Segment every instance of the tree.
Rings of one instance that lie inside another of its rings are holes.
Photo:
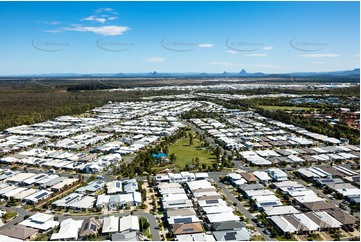
[[[193,137],[192,133],[189,133],[189,144],[192,145],[193,145]]]
[[[142,225],[143,229],[144,230],[148,229],[150,225],[148,221],[147,220],[143,222],[143,227]]]
[[[175,163],[177,159],[176,158],[175,154],[173,152],[170,156],[170,161],[171,163]]]

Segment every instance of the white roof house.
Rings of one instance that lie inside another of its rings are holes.
[[[52,240],[77,240],[78,238],[78,233],[82,225],[83,221],[84,220],[74,220],[70,218],[65,220],[60,224],[60,230],[56,233],[52,234],[51,239]]]
[[[189,187],[191,191],[202,188],[211,188],[213,187],[211,183],[209,181],[205,180],[198,180],[200,181],[195,181],[187,182],[188,187]]]
[[[307,217],[305,214],[301,213],[299,214],[294,214],[293,216],[301,223],[310,231],[315,231],[319,229],[321,227]]]
[[[41,190],[39,191],[34,193],[24,198],[25,201],[35,204],[39,202],[41,200],[48,198],[52,193],[52,192],[45,190]]]
[[[122,193],[123,191],[122,182],[120,181],[112,181],[107,183],[106,184],[107,190],[107,194],[109,194]]]
[[[276,168],[270,168],[272,169],[268,169],[268,173],[273,180],[277,181],[281,181],[288,180],[288,177],[286,173],[280,169]]]
[[[240,219],[239,217],[233,214],[233,212],[225,212],[223,213],[211,214],[207,214],[207,217],[211,224],[212,223],[218,222],[233,221],[239,221]]]
[[[139,219],[137,216],[129,215],[130,216],[121,217],[119,220],[119,232],[130,231],[138,231],[140,230],[139,225]]]
[[[37,213],[33,215],[20,223],[20,225],[37,229],[45,231],[50,229],[54,227],[59,225],[59,223],[58,221],[54,221],[54,215],[52,215],[41,213]]]
[[[104,217],[103,224],[102,233],[115,233],[119,231],[119,218],[114,216]]]
[[[260,180],[266,182],[272,180],[272,179],[266,172],[260,171],[254,171],[253,174]]]
[[[203,210],[206,214],[213,214],[220,213],[231,212],[234,210],[231,207],[227,206],[219,206],[215,207],[204,207]]]
[[[69,204],[69,207],[75,209],[88,209],[93,207],[96,199],[94,198],[96,197],[89,196],[85,196],[80,199],[76,201],[72,202],[74,203]]]
[[[265,206],[264,211],[267,216],[284,215],[300,213],[297,209],[292,206],[277,206],[275,207],[266,207]]]
[[[315,215],[322,221],[330,227],[333,228],[340,228],[342,225],[342,223],[341,223],[333,217],[326,212],[322,211],[318,211],[320,212],[314,212]]]
[[[287,221],[284,217],[280,216],[272,216],[269,218],[278,228],[278,229],[282,231],[283,233],[288,232],[293,233],[298,231],[298,229],[294,227],[291,223]]]

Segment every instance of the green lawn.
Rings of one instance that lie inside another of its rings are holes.
[[[172,165],[174,165],[180,168],[184,168],[188,163],[188,165],[192,164],[192,159],[198,157],[200,161],[200,166],[201,168],[202,164],[206,164],[207,166],[211,166],[214,161],[216,160],[215,155],[212,154],[211,151],[207,151],[202,147],[201,146],[201,142],[197,137],[193,138],[193,143],[191,146],[189,143],[189,138],[187,137],[188,138],[183,138],[178,140],[173,144],[169,146],[169,150],[168,154],[171,155],[170,154],[174,153],[176,157],[176,162]]]
[[[267,110],[292,110],[290,111],[299,110],[316,110],[317,108],[302,107],[292,106],[270,106],[264,105],[260,105],[257,107]]]

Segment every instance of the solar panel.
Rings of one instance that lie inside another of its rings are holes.
[[[207,199],[206,204],[214,204],[218,203],[218,200],[208,200]]]
[[[91,224],[91,230],[95,232],[96,230],[96,226],[93,224]]]
[[[84,227],[84,230],[87,230],[89,226],[89,223],[86,223]]]
[[[47,175],[43,174],[41,175],[36,177],[35,179],[39,179]]]
[[[275,205],[278,203],[276,202],[263,202],[265,203],[260,203],[261,206],[270,206]]]
[[[41,193],[41,194],[36,196],[35,199],[39,199],[43,197],[49,193],[46,192],[45,192]]]
[[[120,188],[120,184],[121,186],[120,182],[116,182],[116,187],[119,188]]]
[[[236,236],[237,232],[227,232],[224,237],[226,240],[236,240],[235,234]]]
[[[176,218],[178,219],[174,219],[174,223],[191,223],[192,222],[192,218]]]
[[[94,188],[98,189],[99,187],[99,185],[95,185]]]
[[[183,232],[190,232],[194,231],[194,228],[187,228],[183,229]]]

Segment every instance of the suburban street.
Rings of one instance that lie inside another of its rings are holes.
[[[222,174],[216,173],[209,173],[211,179],[221,188],[224,193],[232,202],[237,204],[237,206],[236,206],[241,213],[246,217],[250,220],[249,221],[257,230],[263,237],[266,241],[276,241],[276,239],[270,237],[263,232],[263,229],[258,227],[252,220],[253,217],[249,211],[245,208],[243,206],[233,194],[226,188],[224,184],[219,181],[219,176]]]

